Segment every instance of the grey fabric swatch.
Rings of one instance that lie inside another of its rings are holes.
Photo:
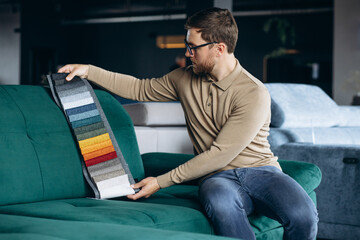
[[[74,129],[74,133],[77,135],[83,134],[87,132],[93,131],[98,129],[105,128],[105,127],[103,122],[100,122],[96,123],[89,125],[77,128]]]
[[[62,97],[60,99],[63,104],[66,103],[68,103],[83,99],[90,98],[91,98],[91,96],[89,92],[80,92],[82,93],[78,93],[70,96]]]
[[[82,86],[75,88],[71,89],[58,92],[58,95],[60,98],[73,95],[77,93],[86,92],[88,91],[86,86]]]
[[[109,123],[106,118],[105,114],[102,109],[100,104],[94,92],[95,91],[90,91],[90,94],[93,96],[94,100],[95,103],[104,122],[105,127],[107,130],[111,140],[112,140],[113,145],[118,157],[117,159],[120,161],[120,164],[127,174],[128,175],[130,184],[134,184],[135,182],[128,165],[117,142],[114,134]],[[89,89],[91,89],[91,86],[88,81],[84,81],[85,85],[89,86]],[[136,193],[138,190],[139,189],[135,189]]]
[[[103,174],[118,170],[120,171],[125,169],[122,168],[122,167],[118,158],[117,158],[110,160],[94,165],[88,167],[88,170],[92,177],[94,177]]]
[[[86,118],[93,117],[99,115],[99,111],[96,109],[93,110],[77,114],[71,115],[70,114],[69,119],[71,122],[84,119]]]
[[[115,171],[102,174],[95,176],[93,176],[93,179],[95,183],[105,180],[126,174],[124,169],[120,169],[122,170],[117,170]]]
[[[66,80],[64,79],[60,79],[58,80],[54,80],[55,84],[55,86],[62,85],[64,84]]]
[[[71,84],[65,84],[58,86],[56,86],[56,89],[57,93],[58,93],[62,91],[69,90],[74,88],[78,88],[84,86],[85,86],[85,82],[80,79],[76,79],[71,81]]]
[[[90,132],[87,132],[82,134],[76,135],[78,141],[84,140],[87,139],[101,135],[107,133],[106,129],[104,128],[100,129],[97,129]]]
[[[96,115],[98,116],[91,117],[84,119],[71,122],[71,126],[74,128],[82,127],[88,125],[95,124],[93,123],[101,122],[102,120],[100,115]]]
[[[113,197],[126,195],[135,191],[128,185],[134,183],[133,177],[117,143],[114,135],[98,100],[91,86],[86,80],[76,77],[70,82],[65,81],[66,74],[52,74],[53,80],[48,76],[50,86],[56,103],[63,109],[66,116],[73,129],[77,139],[80,141],[94,137],[105,133],[109,134],[112,143],[118,157],[110,160],[89,166],[84,166],[87,164],[82,161],[83,171],[85,177],[94,191],[96,198],[102,198],[102,196]],[[92,106],[93,104],[96,105],[97,111]],[[99,189],[98,183],[103,187]],[[88,99],[92,101],[85,101]],[[54,83],[55,87],[51,84]]]

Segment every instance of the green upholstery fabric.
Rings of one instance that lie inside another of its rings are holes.
[[[146,203],[152,203],[182,206],[193,208],[202,211],[202,207],[200,205],[198,201],[198,186],[180,185],[176,185],[168,188],[162,189],[151,197],[146,199],[137,200]],[[248,217],[258,240],[263,239],[282,239],[283,230],[280,224],[276,221],[263,216],[256,214],[254,214]],[[316,203],[316,195],[314,191],[309,193],[310,198]]]
[[[7,194],[0,194],[0,205],[30,202],[66,198],[73,198],[91,196],[91,191],[83,178],[79,151],[63,113],[54,102],[48,90],[38,86],[17,86],[0,86],[0,104],[3,113],[0,118],[0,181],[10,183],[0,185],[0,191]],[[141,179],[145,176],[131,120],[127,113],[111,95],[103,91],[96,91],[97,95],[125,158],[128,163],[134,178]]]
[[[38,86],[0,86],[0,105],[2,109],[0,116],[0,203],[0,239],[142,239],[145,235],[147,239],[218,239],[213,235],[213,230],[198,201],[198,187],[194,185],[176,185],[159,191],[148,199],[141,199],[135,202],[124,198],[109,200],[98,200],[85,198],[93,195],[82,175],[81,158],[76,144],[63,114],[53,101],[49,90]],[[145,177],[144,164],[147,176],[156,176],[168,171],[190,159],[193,155],[181,154],[151,153],[140,156],[131,119],[119,103],[108,93],[96,89],[96,94],[102,106],[124,156],[135,179],[140,180]],[[280,161],[283,170],[301,184],[316,203],[316,196],[314,190],[320,182],[321,174],[316,166],[301,162]],[[263,216],[251,215],[250,220],[258,239],[281,239],[282,229],[279,223]],[[195,233],[205,233],[209,235],[200,235]]]
[[[72,136],[65,118],[60,110],[53,101],[49,101],[51,98],[48,92],[43,87],[27,86],[0,86],[0,105],[3,112],[0,117],[0,182],[9,184],[0,184],[0,205],[9,204],[38,201],[50,199],[76,197],[83,197],[88,195],[87,186],[83,179],[81,165],[75,143],[71,141]]]
[[[299,183],[304,189],[308,194],[314,191],[320,184],[322,178],[322,174],[320,168],[313,164],[308,163],[299,161],[295,161],[279,160],[279,162],[282,168],[283,172],[287,174]]]
[[[320,184],[321,178],[321,170],[315,165],[303,162],[280,160],[278,160],[284,172],[290,176],[302,186],[314,202],[316,205],[316,196],[314,189]],[[139,200],[145,202],[180,205],[194,208],[203,211],[197,199],[198,186],[182,185],[177,185],[164,189],[162,189],[151,198]],[[146,176],[156,176],[164,173],[191,159],[193,155],[189,154],[153,153],[147,153],[142,155]],[[280,224],[276,221],[257,214],[253,214],[249,216],[249,220],[258,239],[282,239],[283,230]],[[182,201],[177,201],[176,198],[186,198]]]
[[[305,190],[308,193],[312,192],[320,183],[322,175],[320,170],[316,165],[304,162],[296,161],[278,160],[282,168],[283,172],[287,174],[299,183]],[[161,153],[147,153],[142,155],[143,162],[145,170],[146,176],[156,176],[167,172],[192,158],[194,156],[190,154],[183,154]]]
[[[184,185],[175,185],[164,189],[160,189],[159,191],[148,198],[142,198],[137,200],[138,202],[164,204],[169,205],[182,206],[195,209],[200,211],[204,211],[198,201],[198,186]]]
[[[146,153],[141,155],[145,171],[146,176],[157,176],[165,173],[186,162],[195,156],[191,154],[182,154],[166,153],[162,153],[158,152],[160,153]]]
[[[208,233],[212,233],[212,229],[209,223],[202,213],[194,209],[177,206],[173,206],[154,204],[147,204],[139,202],[135,202],[106,200],[101,201],[94,199],[79,198],[81,199],[66,199],[5,206],[0,207],[0,214],[7,214],[27,216],[43,218],[79,221],[98,222],[120,224],[148,227],[171,230],[181,230],[189,232]]]
[[[32,239],[40,240],[47,239],[51,240],[66,239],[87,240],[92,239],[105,240],[136,240],[140,239],[155,240],[163,239],[178,240],[182,240],[186,239],[193,240],[231,239],[205,234],[191,233],[176,231],[160,230],[152,228],[106,223],[92,222],[70,221],[51,219],[46,219],[22,216],[0,214],[0,239],[12,240],[19,239]]]

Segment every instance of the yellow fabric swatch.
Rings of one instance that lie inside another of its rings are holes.
[[[107,147],[90,153],[83,155],[83,157],[85,161],[91,159],[101,156],[102,156],[111,152],[114,152],[115,150],[113,146],[109,146],[111,147]]]
[[[108,133],[106,133],[95,137],[80,141],[79,140],[79,144],[80,148],[81,148],[93,145],[99,143],[103,142],[110,139],[110,137]]]
[[[80,146],[80,148],[82,155],[102,149],[110,146],[113,146],[111,140],[110,139],[103,142],[88,146],[81,148]]]

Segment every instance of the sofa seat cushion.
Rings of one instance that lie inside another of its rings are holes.
[[[144,227],[124,225],[116,223],[111,223],[75,221],[70,221],[55,219],[38,218],[34,217],[0,214],[0,239],[5,240],[31,239],[42,240],[76,239],[79,240],[99,239],[116,240],[130,240],[147,239],[151,240],[166,239],[176,240],[191,239],[193,240],[230,239],[225,237],[213,236],[206,234],[193,233],[176,231],[162,230]]]
[[[108,223],[138,226],[181,231],[204,233],[208,234],[213,232],[211,227],[207,219],[200,211],[190,208],[178,206],[163,205],[137,202],[106,200],[100,200],[85,198],[79,199],[70,199],[47,201],[33,203],[12,205],[0,207],[0,214],[8,214],[44,218],[65,220]]]
[[[163,204],[168,205],[181,206],[198,210],[203,212],[203,210],[198,199],[198,186],[190,185],[175,185],[164,189],[161,189],[150,197],[148,198],[142,198],[137,200],[138,202],[149,203]]]
[[[165,204],[179,206],[183,206],[192,208],[196,209],[205,213],[198,199],[198,186],[190,185],[175,185],[161,190],[154,194],[154,197],[144,198],[139,200],[142,202],[161,204]],[[250,222],[253,228],[254,232],[258,239],[274,239],[281,238],[283,231],[280,224],[276,221],[260,215],[258,214],[253,214],[249,216]]]
[[[181,104],[178,102],[137,102],[139,103],[128,104],[124,105],[125,110],[128,112],[135,126],[186,126],[184,114]]]
[[[202,209],[198,200],[198,186],[178,185],[163,189],[147,199],[141,199],[136,202],[132,202],[132,200],[120,201],[112,200],[74,199],[50,201],[35,203],[14,205],[0,208],[0,217],[3,214],[8,214],[20,216],[77,222],[102,223],[127,225],[156,228],[161,229],[212,234],[214,233],[209,223],[204,214],[200,212]],[[249,217],[254,231],[257,236],[263,236],[259,239],[267,239],[266,236],[272,236],[275,240],[274,236],[281,236],[283,230],[278,222],[261,215],[254,214]]]
[[[146,199],[140,199],[141,202],[145,202],[161,204],[165,204],[190,207],[203,211],[203,210],[198,200],[198,186],[181,185],[177,185],[165,189],[161,189],[158,193],[155,194],[156,198],[151,197]],[[274,220],[268,218],[264,216],[255,213],[249,216],[249,220],[257,239],[281,239],[283,234],[283,229],[280,223]],[[290,174],[295,174],[299,169],[290,170],[292,162],[288,161],[282,165],[284,168],[290,172]],[[310,190],[313,187],[307,187],[308,193],[311,199],[316,203],[316,196],[315,192]],[[310,180],[314,180],[313,177],[319,177],[319,172],[315,166],[315,172],[310,170],[311,174],[310,175]],[[304,178],[296,179],[302,183],[308,180]],[[319,180],[315,180],[317,181],[313,181],[313,185],[319,184]],[[307,166],[313,166],[310,164],[304,164]]]
[[[316,195],[314,191],[320,184],[322,175],[320,170],[316,165],[298,161],[278,160],[285,174],[287,174],[300,184],[309,195],[316,205]],[[140,201],[144,202],[165,204],[174,205],[179,205],[194,208],[203,211],[198,200],[198,187],[193,185],[177,185],[162,189],[153,196],[157,196],[146,199],[140,199]],[[142,154],[146,174],[155,175],[161,174],[175,167],[192,158],[194,155],[184,154],[154,153]],[[276,221],[255,213],[249,216],[249,220],[258,239],[281,239],[283,231],[280,224]]]

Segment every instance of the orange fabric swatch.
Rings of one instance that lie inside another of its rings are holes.
[[[106,133],[95,137],[80,141],[79,140],[79,144],[80,148],[81,148],[93,145],[99,143],[103,142],[110,139],[110,137],[108,133]]]
[[[80,148],[82,155],[87,154],[91,152],[92,152],[108,147],[113,146],[111,140],[110,139],[103,142],[95,144],[81,148],[80,146]]]
[[[112,146],[108,147],[89,153],[84,155],[83,156],[83,157],[85,161],[90,159],[98,157],[109,153],[115,151],[114,147]]]

